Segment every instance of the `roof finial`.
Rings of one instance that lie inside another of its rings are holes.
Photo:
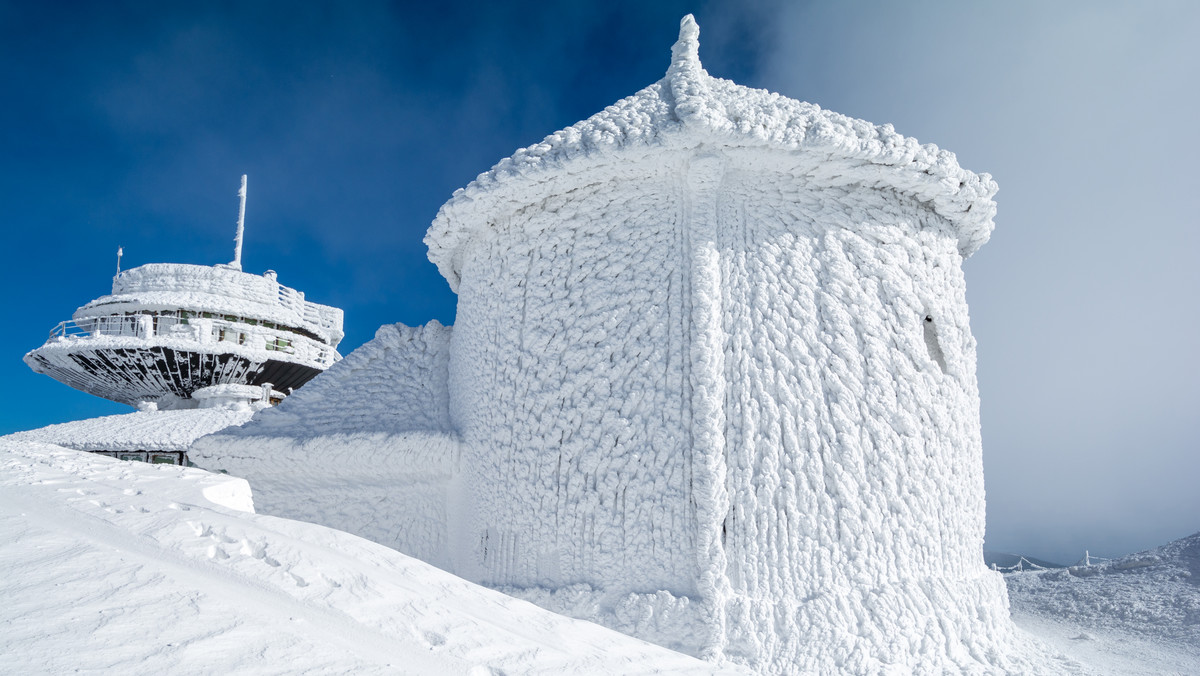
[[[716,104],[711,98],[707,84],[710,79],[701,64],[698,54],[699,40],[699,29],[693,17],[690,13],[681,19],[679,38],[672,48],[672,62],[664,81],[670,92],[674,116],[685,124],[709,124],[718,123],[722,113],[711,108]]]
[[[692,14],[688,14],[681,19],[679,38],[672,48],[672,69],[677,69],[688,66],[700,67],[698,52],[698,44],[699,28]]]

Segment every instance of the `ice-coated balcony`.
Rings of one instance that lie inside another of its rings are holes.
[[[261,350],[326,369],[341,357],[336,350],[302,328],[282,326],[272,321],[206,312],[164,310],[157,311],[132,312],[119,315],[89,317],[61,322],[52,329],[46,341],[47,345],[66,341],[116,339],[135,339],[149,344],[162,344],[177,348],[188,348],[210,351],[231,348],[235,345],[251,350]]]

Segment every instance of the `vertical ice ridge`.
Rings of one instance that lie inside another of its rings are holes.
[[[725,486],[726,462],[725,416],[726,400],[724,311],[722,305],[721,255],[718,246],[720,225],[718,217],[722,178],[725,172],[723,158],[710,154],[699,154],[689,159],[684,183],[687,218],[685,225],[685,252],[690,258],[685,263],[690,269],[690,323],[694,330],[690,346],[690,383],[691,387],[694,482],[692,487],[697,507],[697,546],[698,584],[701,601],[710,616],[711,635],[700,653],[711,660],[720,655],[725,645],[723,599],[727,597],[726,563],[720,530],[729,507]]]

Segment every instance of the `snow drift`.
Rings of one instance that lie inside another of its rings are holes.
[[[14,674],[82,672],[140,674],[189,673],[522,674],[663,674],[734,673],[584,622],[565,618],[469,583],[382,546],[328,528],[251,513],[249,488],[244,480],[186,468],[119,461],[50,445],[0,437],[0,595],[0,672]]]
[[[449,397],[446,378],[451,330],[435,322],[418,329],[393,324],[380,327],[375,337],[275,407],[261,411],[247,425],[199,440],[188,455],[196,465],[252,478],[258,510],[327,525],[373,540],[448,569],[446,554],[446,487],[457,461],[458,443],[449,419]]]

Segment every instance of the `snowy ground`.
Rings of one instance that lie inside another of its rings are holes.
[[[711,665],[586,623],[554,615],[529,604],[474,585],[369,541],[327,528],[252,513],[245,481],[192,469],[124,462],[39,443],[0,437],[0,629],[0,673],[58,673],[77,670],[128,673],[409,673],[421,674],[636,673],[723,673]],[[1085,674],[1200,674],[1200,538],[1199,534],[1147,553],[1089,568],[1007,576],[1017,624],[1084,665]]]
[[[1073,567],[1048,571],[1015,573],[1007,576],[1012,614],[1018,625],[1100,674],[1200,674],[1200,533],[1146,552],[1138,553],[1099,565]]]
[[[558,616],[532,605],[477,586],[366,540],[324,527],[240,511],[250,507],[245,481],[192,469],[125,462],[43,444],[0,439],[0,645],[0,673],[59,673],[77,670],[129,673],[410,673],[422,674],[719,673],[713,666],[587,623]]]

